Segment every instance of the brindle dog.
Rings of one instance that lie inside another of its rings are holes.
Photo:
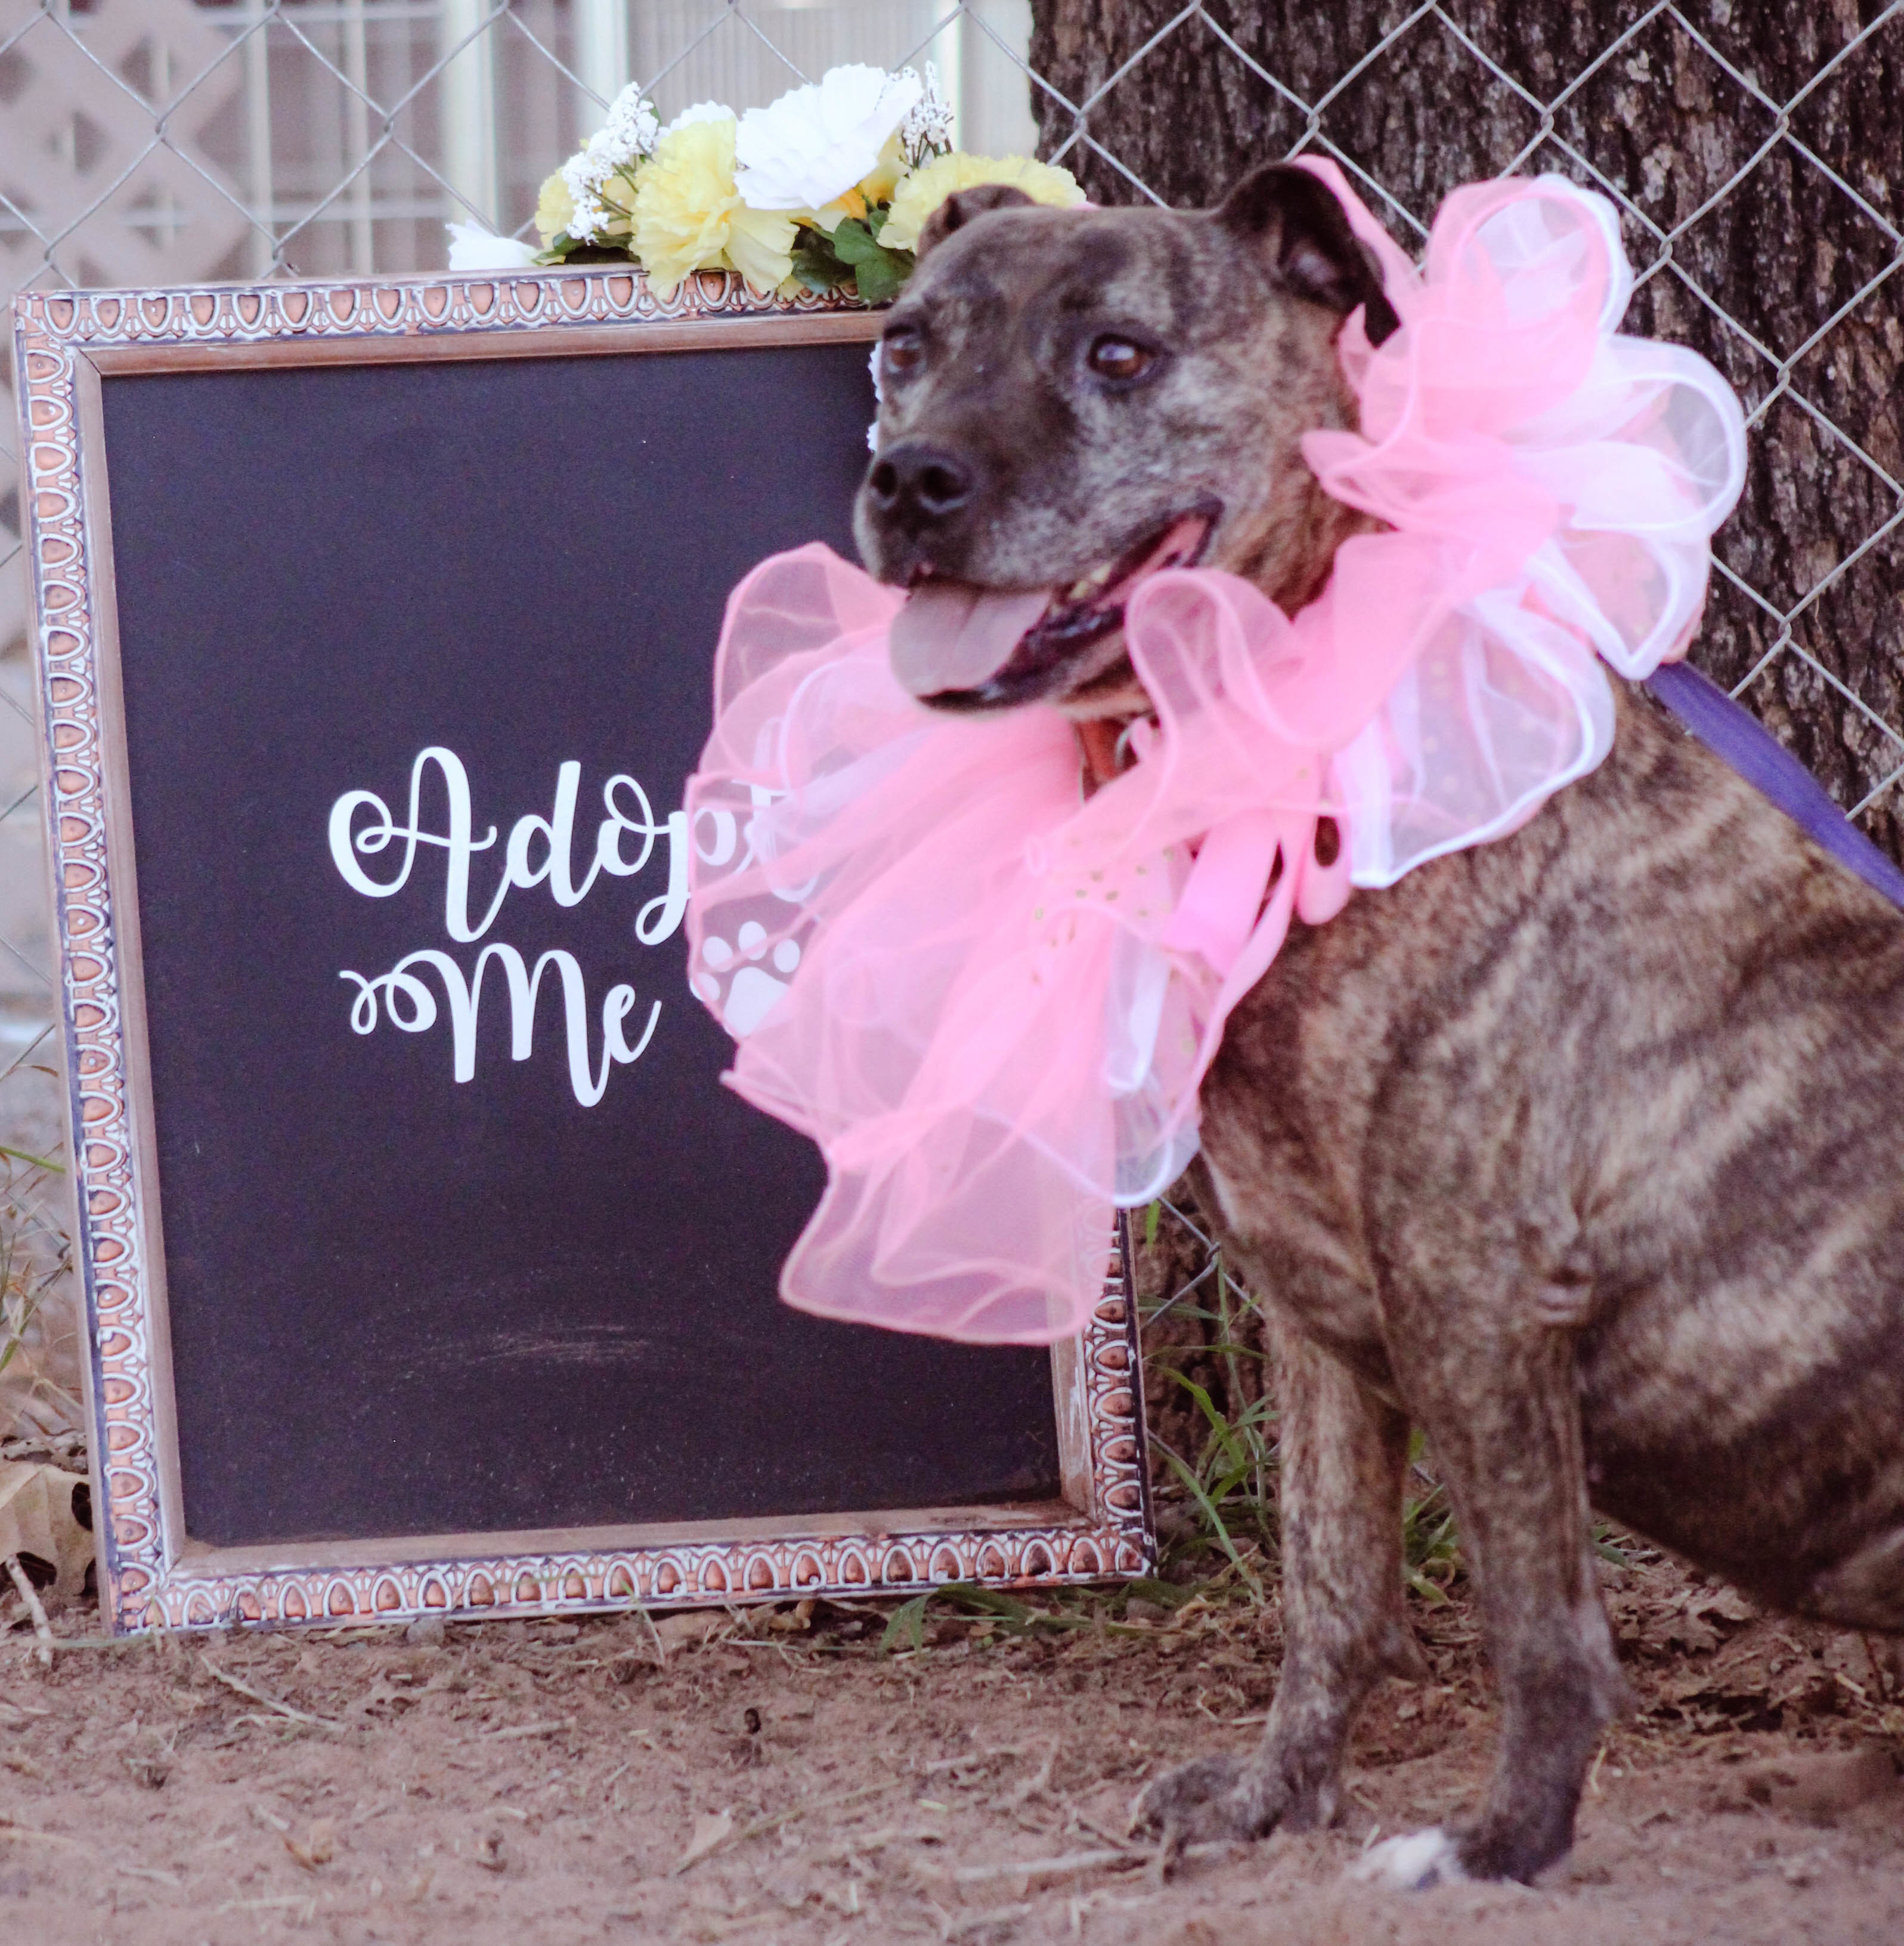
[[[1588,1543],[1591,1506],[1779,1608],[1862,1630],[1904,1632],[1904,919],[1636,690],[1621,690],[1614,752],[1513,836],[1433,862],[1288,942],[1270,972],[1235,1014],[1202,1092],[1202,1185],[1230,1252],[1270,1307],[1280,1398],[1285,1664],[1262,1744],[1249,1756],[1199,1759],[1153,1783],[1139,1809],[1172,1846],[1328,1822],[1353,1711],[1379,1678],[1420,1670],[1402,1595],[1399,1509],[1410,1426],[1424,1428],[1457,1509],[1504,1704],[1498,1763],[1484,1805],[1461,1828],[1390,1841],[1381,1860],[1388,1883],[1533,1876],[1568,1850],[1586,1764],[1625,1694]],[[1356,306],[1378,340],[1395,326],[1372,265],[1329,193],[1303,171],[1268,168],[1211,212],[1038,210],[1011,190],[971,190],[943,209],[884,332],[881,443],[857,505],[859,544],[880,578],[983,610],[983,592],[1054,588],[1049,607],[983,680],[935,685],[932,634],[910,645],[908,684],[947,710],[1055,703],[1095,733],[1146,708],[1117,633],[1119,594],[1143,568],[1199,553],[1294,608],[1316,593],[1358,517],[1323,495],[1299,456],[1303,431],[1355,422],[1335,341]]]

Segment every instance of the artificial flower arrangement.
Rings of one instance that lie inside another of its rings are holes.
[[[1010,183],[1037,202],[1062,208],[1082,203],[1084,193],[1069,171],[1020,156],[988,159],[951,147],[951,113],[930,63],[923,73],[845,65],[742,115],[711,101],[692,106],[662,127],[653,103],[632,84],[616,98],[603,128],[542,184],[535,220],[542,249],[452,224],[452,270],[624,260],[640,264],[656,295],[665,301],[695,271],[732,270],[760,294],[851,290],[866,303],[890,301],[910,275],[923,225],[952,193],[985,183]]]

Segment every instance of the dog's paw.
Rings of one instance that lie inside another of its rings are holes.
[[[1350,1876],[1359,1881],[1392,1890],[1420,1891],[1439,1885],[1464,1882],[1470,1876],[1462,1866],[1455,1840],[1438,1827],[1430,1827],[1383,1841],[1371,1848],[1350,1869]]]
[[[1193,1846],[1248,1842],[1264,1836],[1284,1821],[1289,1809],[1289,1794],[1275,1772],[1261,1764],[1228,1755],[1196,1759],[1166,1774],[1146,1787],[1132,1809],[1132,1827],[1161,1832],[1167,1867]]]
[[[1174,1768],[1149,1782],[1131,1805],[1131,1830],[1165,1832],[1180,1830],[1207,1805],[1232,1796],[1245,1775],[1245,1765],[1242,1758],[1226,1754],[1197,1759]]]

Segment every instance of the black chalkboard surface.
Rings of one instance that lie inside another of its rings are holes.
[[[872,407],[863,343],[106,375],[100,380],[184,1533],[213,1546],[1055,1498],[1060,1469],[1048,1356],[960,1348],[804,1317],[777,1302],[776,1272],[822,1186],[811,1147],[719,1086],[730,1044],[687,993],[665,827],[708,726],[710,661],[726,591],[763,554],[818,537],[850,554],[847,517]],[[627,1061],[604,1060],[603,999],[619,984],[634,989],[613,1028]],[[533,1006],[513,1022],[510,974],[541,963]],[[330,834],[334,810],[350,795],[341,850],[372,891],[350,882]],[[477,849],[449,846],[460,777]],[[472,1028],[452,1003],[484,959]],[[587,882],[606,818],[614,863]],[[517,876],[484,929],[515,844]],[[549,825],[572,830],[551,873]],[[412,823],[424,842],[364,834]]]

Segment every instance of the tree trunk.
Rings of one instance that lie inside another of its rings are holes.
[[[1692,344],[1729,377],[1753,415],[1751,466],[1742,504],[1718,538],[1713,595],[1693,659],[1753,708],[1893,857],[1904,857],[1904,785],[1889,783],[1904,761],[1904,17],[1861,39],[1882,0],[1690,0],[1682,9],[1707,45],[1665,16],[1615,47],[1643,10],[1637,0],[1448,0],[1460,33],[1430,15],[1382,44],[1415,9],[1399,0],[1215,0],[1174,28],[1178,0],[1035,0],[1032,65],[1065,100],[1034,88],[1043,154],[1069,165],[1098,202],[1158,199],[1183,207],[1210,204],[1253,164],[1304,150],[1335,156],[1399,241],[1415,250],[1442,196],[1462,182],[1507,170],[1559,171],[1620,197],[1627,249],[1642,280],[1627,321],[1632,331]]]

